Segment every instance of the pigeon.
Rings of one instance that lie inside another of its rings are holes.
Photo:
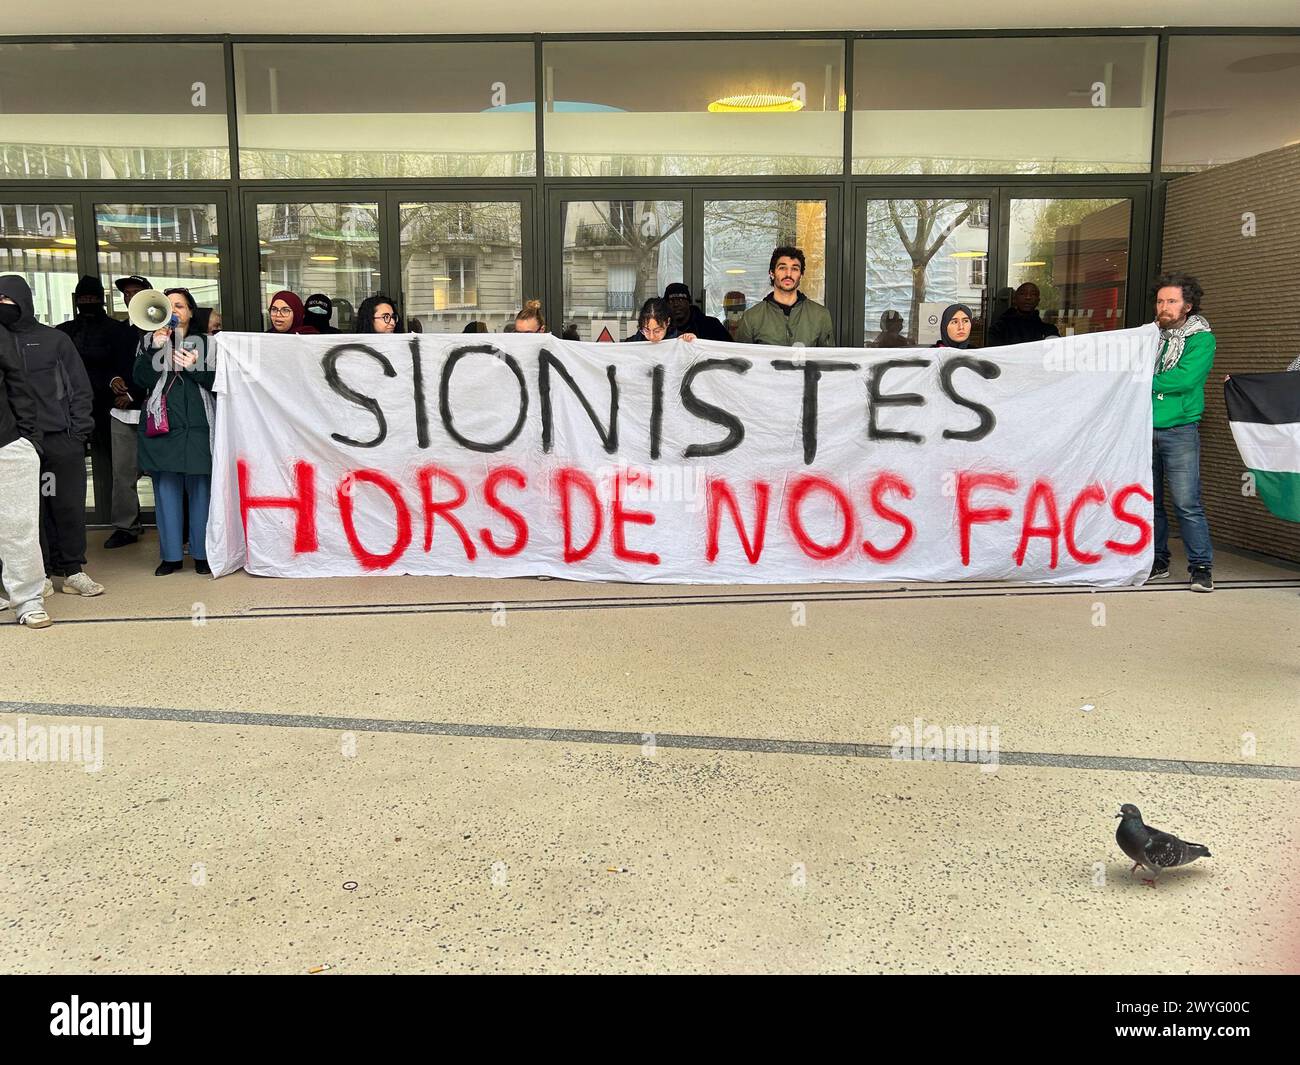
[[[1116,840],[1121,849],[1134,863],[1129,876],[1141,865],[1153,875],[1142,879],[1153,887],[1162,869],[1186,865],[1202,857],[1212,857],[1206,845],[1184,841],[1172,835],[1146,825],[1138,808],[1132,804],[1124,804],[1116,817],[1121,818],[1116,834]]]

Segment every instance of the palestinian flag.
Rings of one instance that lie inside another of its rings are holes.
[[[1300,523],[1300,372],[1233,375],[1225,383],[1225,397],[1231,430],[1244,464],[1254,475],[1258,495],[1273,514],[1286,520]]]

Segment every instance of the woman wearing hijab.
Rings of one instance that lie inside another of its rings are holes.
[[[388,334],[405,332],[400,314],[393,299],[383,294],[378,294],[365,299],[358,310],[357,330],[361,333],[375,333]]]
[[[305,309],[301,299],[291,291],[283,290],[273,295],[268,308],[268,316],[270,320],[270,327],[267,332],[272,333],[305,335],[316,335],[319,331],[314,327],[304,323]]]
[[[940,324],[940,339],[932,346],[965,349],[970,347],[970,338],[973,322],[973,316],[969,307],[962,304],[954,304],[947,307],[943,313]]]
[[[205,335],[190,331],[197,309],[192,295],[183,287],[164,290],[185,335],[180,350],[175,348],[169,326],[144,335],[138,344],[133,373],[135,384],[149,391],[139,426],[138,467],[153,480],[161,559],[155,575],[166,576],[183,568],[184,507],[188,496],[190,551],[197,573],[210,574],[205,545],[211,477],[211,428],[215,401],[211,393],[215,375]]]

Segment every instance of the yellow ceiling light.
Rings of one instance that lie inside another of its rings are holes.
[[[971,259],[984,258],[987,253],[980,251],[962,251],[951,253],[949,257],[956,259]]]
[[[1045,261],[1024,261],[1010,264],[1014,267],[1041,267],[1047,265]]]
[[[796,112],[802,110],[804,106],[803,102],[793,97],[771,94],[751,93],[724,97],[709,104],[708,111],[714,113],[751,113]]]
[[[723,271],[729,275],[742,275],[746,273],[745,269],[737,268],[734,268]]]
[[[204,255],[192,255],[187,258],[189,262],[204,264],[219,264],[221,260],[217,255]]]
[[[76,247],[75,246],[77,242],[75,237],[58,237],[60,238],[55,238],[54,243],[60,245]]]
[[[339,261],[339,257],[330,255],[312,255],[310,257],[311,261],[320,262],[335,262]]]
[[[449,276],[435,276],[431,278],[435,282],[449,282],[453,279]]]

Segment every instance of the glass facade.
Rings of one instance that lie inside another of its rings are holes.
[[[1041,174],[1132,173],[1150,170],[1158,42],[1155,37],[1060,37],[858,40],[854,63],[853,173],[861,174]]]
[[[466,178],[526,176],[535,174],[533,49],[529,44],[509,43],[354,43],[250,44],[235,46],[236,97],[238,102],[241,177],[253,179],[367,178],[396,177]]]
[[[517,202],[442,201],[400,204],[402,298],[408,321],[427,332],[461,332],[473,322],[482,322],[490,332],[500,332],[523,304],[522,270],[523,246],[521,205]]]
[[[98,273],[114,314],[125,313],[111,280],[129,273],[192,289],[200,303],[220,308],[226,328],[266,329],[266,302],[280,287],[336,299],[334,325],[347,329],[362,298],[386,288],[416,327],[442,331],[505,326],[524,299],[541,298],[552,327],[614,338],[632,333],[637,307],[671,281],[686,281],[702,310],[730,323],[767,293],[767,263],[774,245],[793,242],[808,258],[802,291],[831,307],[841,344],[875,344],[886,331],[924,341],[934,303],[960,299],[976,311],[975,342],[1020,281],[1039,284],[1044,314],[1069,330],[1110,328],[1146,320],[1145,294],[1134,288],[1153,265],[1161,173],[1193,170],[1300,142],[1300,34],[1265,30],[1224,34],[1136,29],[1119,31],[677,36],[347,39],[247,39],[0,43],[0,268],[29,278],[44,321],[67,319],[77,276]]]
[[[355,331],[355,311],[367,296],[384,291],[380,261],[379,206],[377,202],[276,202],[257,205],[257,235],[260,270],[258,313],[262,330],[270,329],[269,306],[276,291],[289,290],[304,298],[322,292],[333,300],[332,325],[344,331]]]
[[[1175,36],[1170,41],[1164,112],[1163,169],[1170,171],[1194,171],[1240,159],[1300,142],[1300,37],[1226,36]]]
[[[56,325],[73,317],[73,290],[79,277],[77,268],[76,207],[70,203],[0,203],[0,274],[18,274],[26,280],[33,293],[36,320],[48,325]]]
[[[222,44],[169,43],[161,44],[78,43],[0,44],[0,179],[167,180],[223,179],[230,177],[225,68]]]
[[[786,37],[770,40],[651,40],[547,43],[544,47],[546,172],[551,177],[782,175],[789,174],[840,174],[843,167],[843,40],[807,41]]]
[[[990,200],[951,198],[866,200],[863,220],[865,264],[864,340],[873,347],[929,345],[939,340],[938,324],[945,306],[959,302],[971,308],[973,323],[971,342],[981,347],[988,317],[986,304],[989,246]]]
[[[221,275],[221,245],[216,204],[210,203],[96,203],[95,212],[99,274],[104,287],[109,314],[126,319],[126,304],[114,284],[116,279],[131,275],[145,276],[158,291],[173,287],[188,288],[199,306],[222,310]]]
[[[1126,199],[1016,199],[1011,200],[1009,249],[1008,290],[1027,282],[1037,285],[1041,298],[1039,315],[1063,335],[1111,330],[1124,327],[1131,223],[1131,202]]]

